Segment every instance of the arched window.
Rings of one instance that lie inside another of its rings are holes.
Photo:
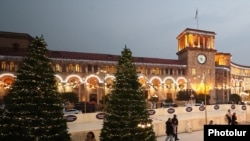
[[[69,72],[74,72],[74,69],[73,64],[69,64],[68,69]]]
[[[62,70],[60,64],[56,64],[55,70],[56,69],[55,71],[58,72],[62,72]]]
[[[9,70],[11,71],[15,71],[15,66],[14,62],[10,62],[10,66]]]
[[[6,63],[7,62],[3,61],[1,63],[1,70],[6,70]]]
[[[78,64],[76,64],[75,69],[76,72],[80,72],[80,65]]]

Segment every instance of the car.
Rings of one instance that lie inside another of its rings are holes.
[[[82,111],[75,109],[67,109],[69,110],[65,110],[62,112],[66,115],[73,114],[82,114]]]
[[[205,104],[201,103],[195,103],[195,106],[203,106]]]
[[[164,103],[160,103],[162,104],[161,107],[166,108],[174,107],[178,107],[178,105],[174,103],[170,103],[162,102]]]

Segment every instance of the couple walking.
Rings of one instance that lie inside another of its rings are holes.
[[[168,120],[166,122],[166,133],[167,137],[166,137],[165,141],[168,141],[170,138],[170,141],[174,141],[172,140],[175,139],[175,141],[179,140],[178,137],[178,120],[176,115],[174,114],[173,118],[168,118]]]
[[[226,115],[228,123],[228,125],[237,125],[238,124],[237,119],[237,117],[235,111],[232,115],[231,112],[231,111],[229,108],[228,111]]]

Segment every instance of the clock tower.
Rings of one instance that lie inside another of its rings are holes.
[[[178,53],[177,51],[178,59],[179,61],[186,65],[186,73],[187,85],[187,89],[191,89],[196,91],[199,94],[213,94],[214,87],[215,81],[215,55],[217,51],[215,48],[214,41],[216,33],[210,31],[206,31],[197,29],[193,29],[187,28],[177,36],[178,44]]]

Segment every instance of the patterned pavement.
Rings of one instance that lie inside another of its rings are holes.
[[[205,140],[203,138],[203,136],[204,138],[203,133],[204,135],[203,130],[197,130],[199,131],[195,131],[188,133],[181,133],[178,135],[180,140],[178,141],[189,141],[193,140],[197,141],[201,141]],[[162,137],[157,137],[157,141],[165,141],[166,137],[167,136],[160,136]]]

